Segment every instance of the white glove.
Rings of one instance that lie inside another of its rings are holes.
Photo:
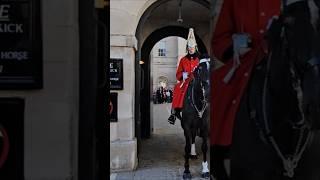
[[[183,80],[187,79],[188,77],[188,72],[183,72],[182,76],[183,74]]]

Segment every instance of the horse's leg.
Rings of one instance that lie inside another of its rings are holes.
[[[259,131],[251,118],[249,113],[251,110],[248,105],[248,93],[245,93],[242,98],[237,115],[235,120],[233,132],[232,144],[230,148],[230,157],[231,161],[230,166],[230,179],[261,180],[282,180],[287,179],[282,174],[283,167],[282,166],[281,161],[273,149],[273,147],[266,144],[263,141],[260,137]],[[253,87],[258,87],[259,83],[253,82]],[[288,130],[284,130],[282,135],[286,135],[287,131]],[[252,79],[256,81],[258,80]]]
[[[207,142],[207,138],[208,134],[206,130],[202,130],[201,137],[202,135],[202,145],[201,147],[203,155],[202,170],[202,178],[209,178],[210,174],[209,173],[208,164],[206,154],[208,149]]]
[[[229,180],[229,178],[224,164],[224,160],[229,156],[227,155],[230,148],[229,146],[212,145],[210,148],[210,171],[213,176],[218,180]]]
[[[191,150],[190,157],[192,159],[197,159],[197,155],[195,145],[196,131],[197,129],[196,128],[192,128],[191,132],[192,138]]]
[[[185,166],[184,164],[185,170],[183,174],[183,179],[190,179],[192,178],[189,168],[189,159],[191,148],[191,142],[192,138],[191,129],[189,128],[184,127],[184,133],[186,141],[185,150]]]

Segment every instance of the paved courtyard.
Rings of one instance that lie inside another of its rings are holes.
[[[114,173],[110,175],[110,179],[115,180],[173,180],[182,179],[184,168],[184,150],[185,142],[182,128],[178,119],[175,125],[170,125],[167,121],[170,112],[171,104],[155,104],[153,107],[153,123],[154,131],[150,139],[142,140],[141,147],[141,151],[139,155],[139,159],[138,168],[134,171],[128,172]],[[194,180],[201,179],[201,170],[202,156],[201,147],[202,139],[198,137],[196,139],[196,150],[199,158],[195,160],[190,160],[190,170]],[[206,157],[210,157],[208,152]]]

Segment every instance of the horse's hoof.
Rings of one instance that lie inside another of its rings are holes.
[[[197,155],[190,155],[190,159],[197,159]]]
[[[204,172],[206,173],[202,173],[201,176],[202,178],[209,179],[210,177],[210,173],[208,172]]]
[[[183,175],[183,179],[186,180],[191,180],[192,178],[191,173],[189,172],[184,172]]]

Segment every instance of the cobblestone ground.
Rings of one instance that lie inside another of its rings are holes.
[[[182,128],[179,120],[177,120],[175,125],[170,125],[167,121],[169,110],[172,104],[158,104],[153,106],[154,132],[150,139],[142,140],[141,147],[141,151],[139,155],[139,160],[138,167],[135,171],[110,174],[110,178],[116,180],[178,180],[182,179],[184,168],[184,151],[185,141]],[[196,150],[198,155],[198,159],[189,161],[191,174],[194,180],[201,179],[202,157],[201,147],[202,139],[198,137],[196,139]],[[207,156],[209,161],[209,150]]]

